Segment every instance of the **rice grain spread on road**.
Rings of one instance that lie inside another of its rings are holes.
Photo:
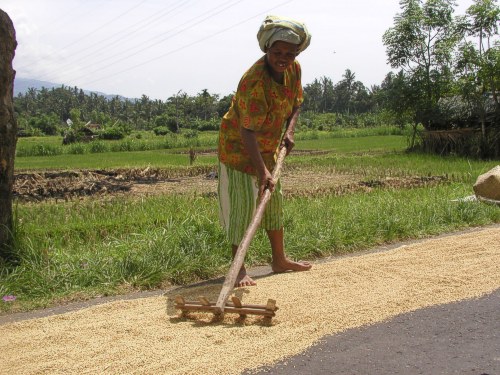
[[[400,314],[430,306],[479,297],[500,288],[500,228],[494,227],[452,236],[441,237],[398,247],[391,250],[363,254],[356,256],[335,258],[329,262],[316,264],[311,272],[278,274],[257,279],[257,287],[235,289],[235,293],[246,303],[265,303],[268,298],[276,299],[279,309],[271,324],[259,317],[250,317],[243,321],[236,316],[228,315],[221,322],[211,322],[211,315],[197,313],[187,319],[172,315],[171,299],[179,293],[193,300],[202,295],[215,302],[221,285],[210,285],[178,290],[162,296],[116,301],[58,315],[0,325],[0,374],[46,374],[117,373],[138,374],[151,373],[174,374],[237,374],[245,370],[272,363],[302,352],[324,336],[349,329],[382,321]]]

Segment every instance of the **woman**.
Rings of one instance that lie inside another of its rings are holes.
[[[274,167],[276,156],[280,147],[287,147],[288,154],[294,146],[294,132],[299,113],[299,108],[303,100],[300,65],[295,59],[298,54],[308,47],[311,37],[304,24],[288,19],[268,15],[261,26],[257,36],[261,50],[265,53],[243,76],[240,81],[229,110],[222,119],[219,137],[219,204],[221,221],[231,242],[234,256],[254,213],[258,199],[266,187],[273,191],[261,224],[266,230],[272,248],[272,271],[277,272],[309,270],[312,266],[309,262],[295,262],[286,257],[284,249],[283,214],[282,205],[283,201],[280,182],[273,181],[271,173]],[[235,286],[251,286],[256,284],[242,265]]]

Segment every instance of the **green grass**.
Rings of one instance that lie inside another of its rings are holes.
[[[153,151],[109,152],[96,154],[74,155],[41,156],[23,157],[16,158],[15,162],[15,166],[17,170],[56,169],[89,169],[124,168],[140,168],[149,166],[164,168],[178,166],[190,166],[188,153],[181,153],[170,150],[154,150]],[[216,154],[212,155],[198,155],[196,161],[196,166],[205,165],[212,165],[216,163]]]
[[[403,151],[407,146],[407,141],[405,136],[390,135],[388,136],[371,136],[351,138],[322,138],[307,140],[296,140],[296,150],[328,150],[339,153],[367,152],[378,151],[383,151],[385,152],[395,150]]]
[[[185,149],[161,149],[155,150],[120,152],[111,152],[76,154],[63,154],[51,156],[32,156],[16,157],[15,166],[17,170],[56,169],[88,169],[125,168],[129,167],[138,168],[150,166],[155,167],[189,166],[189,157]],[[398,150],[403,151],[406,146],[406,136],[370,136],[358,138],[332,138],[328,137],[311,140],[297,140],[296,145],[296,150],[316,150],[331,151],[335,153],[353,153]],[[213,155],[198,155],[195,164],[200,165],[216,164],[216,147],[212,147]]]
[[[87,154],[94,154],[110,152],[128,152],[137,151],[160,150],[181,148],[185,149],[194,148],[215,148],[217,143],[217,132],[204,132],[198,134],[194,137],[176,134],[169,134],[165,136],[157,137],[148,136],[144,137],[141,133],[136,133],[121,140],[94,140],[90,142],[76,143],[63,146],[61,137],[37,137],[36,139],[26,138],[21,138],[18,142],[16,150],[16,156],[20,157],[41,156],[42,157],[72,154],[82,155]]]
[[[0,311],[8,312],[45,307],[64,301],[124,293],[131,290],[160,288],[173,283],[184,283],[224,275],[230,263],[230,247],[218,222],[217,199],[193,195],[168,196],[140,198],[117,197],[104,200],[87,200],[59,203],[17,204],[15,208],[18,263],[0,265],[0,295],[15,295],[18,299],[12,303],[0,302]],[[285,222],[287,253],[295,259],[310,259],[366,249],[376,245],[409,239],[415,239],[475,226],[481,226],[500,222],[499,207],[475,202],[451,202],[472,194],[472,185],[478,175],[497,165],[498,161],[476,161],[459,158],[405,153],[406,137],[397,135],[373,135],[364,137],[326,137],[297,141],[297,148],[328,151],[322,155],[291,155],[285,163],[290,172],[301,169],[323,172],[360,174],[365,180],[396,176],[411,176],[446,175],[449,181],[434,187],[406,189],[375,189],[369,193],[352,193],[342,196],[329,195],[291,198],[285,202]],[[169,150],[150,150],[139,152],[125,152],[16,158],[16,168],[32,169],[111,168],[154,166],[165,168],[190,168],[188,156]],[[246,259],[249,265],[269,263],[270,251],[266,237],[260,231],[252,243]],[[216,165],[216,156],[198,156],[195,165]]]
[[[59,146],[62,145],[62,137],[58,136],[38,136],[34,137],[24,137],[18,138],[17,145],[19,147],[27,147],[31,146],[40,145]]]
[[[17,295],[16,305],[1,304],[2,309],[29,309],[48,306],[57,301],[76,297],[115,294],[130,290],[157,288],[170,283],[183,283],[200,280],[224,274],[230,262],[230,248],[218,223],[215,198],[163,196],[144,199],[115,199],[106,202],[92,201],[58,204],[18,205],[17,216],[20,226],[20,263],[16,266],[3,267],[1,272],[0,295]],[[496,207],[475,202],[459,203],[450,201],[469,194],[469,186],[459,182],[436,187],[404,190],[376,190],[368,194],[352,194],[341,197],[329,196],[291,199],[287,201],[285,221],[287,252],[294,259],[309,259],[366,249],[376,245],[412,238],[418,238],[468,227],[500,222],[500,210]],[[259,231],[247,255],[247,264],[252,265],[269,263],[270,253],[266,237]]]
[[[393,152],[370,152],[358,154],[342,153],[330,153],[326,155],[314,156],[291,156],[287,161],[287,166],[294,168],[327,171],[334,173],[353,173],[362,175],[368,178],[418,176],[447,176],[451,180],[473,183],[479,175],[498,165],[499,161],[491,161],[471,160],[460,157],[442,157],[435,155],[412,153],[407,153],[403,151],[395,151]]]

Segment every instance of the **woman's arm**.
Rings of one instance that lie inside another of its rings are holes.
[[[281,145],[281,147],[287,147],[287,156],[293,148],[295,144],[294,139],[295,128],[300,112],[300,107],[294,107],[291,114],[288,118],[286,128]]]
[[[251,161],[257,172],[257,176],[259,180],[259,196],[262,194],[266,187],[270,189],[270,191],[274,191],[275,182],[272,179],[272,175],[269,171],[265,165],[264,161],[259,151],[257,140],[254,131],[247,129],[242,127],[240,131],[245,149],[247,150],[250,156]]]

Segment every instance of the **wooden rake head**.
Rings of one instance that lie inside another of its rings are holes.
[[[275,317],[275,312],[278,308],[275,300],[269,299],[266,305],[252,305],[242,304],[239,298],[235,296],[232,297],[232,303],[226,303],[224,306],[220,307],[215,303],[210,302],[206,297],[200,297],[198,301],[185,301],[182,296],[179,295],[175,297],[175,308],[180,310],[183,316],[184,315],[190,312],[211,312],[217,316],[221,316],[227,313],[235,313],[240,315],[240,317],[244,317],[248,315],[258,315],[270,318]]]

